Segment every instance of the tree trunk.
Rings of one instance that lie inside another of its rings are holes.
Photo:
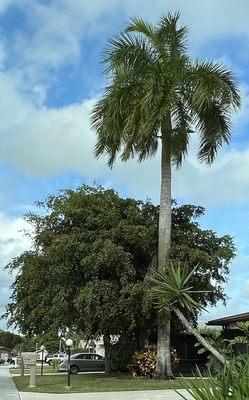
[[[172,131],[171,127],[170,114],[168,120],[163,123],[161,127],[162,142],[161,165],[161,188],[160,201],[159,224],[158,251],[158,270],[161,271],[165,268],[167,259],[169,255],[171,243],[171,131]],[[158,330],[157,353],[156,376],[160,378],[172,377],[171,359],[170,350],[170,313],[165,311],[158,316]]]
[[[227,362],[223,355],[219,352],[204,339],[199,333],[188,321],[182,313],[178,308],[173,308],[173,310],[181,322],[184,327],[191,333],[195,336],[199,343],[201,343],[221,364],[225,365]]]
[[[104,340],[105,357],[105,373],[110,373],[110,356],[111,340],[109,332],[104,335],[103,342]]]

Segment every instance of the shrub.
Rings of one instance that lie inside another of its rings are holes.
[[[129,367],[130,370],[132,375],[144,376],[150,378],[154,376],[156,365],[157,356],[156,355],[156,345],[152,345],[139,352],[135,352],[133,356],[133,362]],[[171,360],[173,369],[177,366],[179,362],[179,358],[178,357],[175,349],[171,348]]]
[[[110,367],[111,371],[116,372],[118,371],[123,372],[127,371],[129,363],[131,363],[134,352],[136,347],[134,343],[132,342],[130,338],[127,338],[127,339],[119,341],[111,346],[110,353]]]
[[[249,399],[249,355],[245,356],[235,357],[219,372],[218,376],[214,376],[208,368],[207,379],[203,378],[199,370],[197,377],[201,381],[197,384],[193,381],[189,381],[187,389],[190,394],[192,395],[195,400],[245,400]]]
[[[209,337],[205,339],[228,360],[232,360],[236,363],[241,358],[235,357],[234,348],[237,344],[243,344],[247,346],[247,354],[249,349],[249,322],[244,323],[239,323],[234,326],[231,330],[235,329],[242,332],[243,336],[237,336],[233,339],[224,339],[221,331],[211,330],[209,329],[202,331]],[[207,357],[208,361],[207,366],[212,372],[217,372],[220,370],[220,366],[217,366],[217,361],[210,353]],[[198,354],[202,354],[208,351],[199,343],[195,343],[195,347],[199,347]]]
[[[0,358],[0,365],[5,363],[5,360],[4,360]]]

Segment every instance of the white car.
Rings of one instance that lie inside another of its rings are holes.
[[[58,360],[58,363],[62,362],[66,357],[66,354],[60,353],[57,353],[53,354],[48,354],[46,358],[46,364],[47,362],[50,366],[51,365],[53,360]]]

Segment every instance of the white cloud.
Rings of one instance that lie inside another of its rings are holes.
[[[0,105],[0,135],[1,141],[0,156],[2,161],[9,163],[31,176],[46,177],[68,170],[75,170],[89,180],[99,180],[110,186],[125,188],[127,193],[139,197],[149,196],[154,200],[158,201],[160,165],[158,156],[139,165],[134,161],[124,164],[118,161],[112,172],[105,165],[104,160],[96,161],[92,155],[95,138],[89,127],[89,112],[95,99],[85,101],[60,108],[48,108],[43,105],[46,98],[46,90],[50,83],[46,73],[46,66],[57,68],[64,64],[77,62],[81,56],[80,43],[86,34],[96,35],[105,30],[107,25],[111,25],[111,12],[119,13],[119,18],[124,15],[124,23],[130,15],[140,15],[155,21],[163,11],[172,10],[172,1],[162,2],[158,0],[152,2],[139,0],[135,2],[129,0],[125,2],[110,0],[99,1],[93,0],[87,4],[79,0],[71,2],[64,0],[56,0],[46,3],[30,0],[16,1],[27,15],[27,21],[34,30],[33,35],[26,36],[22,34],[15,38],[20,57],[25,64],[21,70],[12,70],[0,74],[0,88],[1,92]],[[211,168],[199,165],[195,157],[196,140],[194,138],[189,156],[181,169],[173,174],[173,194],[177,199],[186,198],[190,201],[206,205],[212,203],[220,203],[249,200],[249,148],[244,148],[240,151],[232,149],[223,151]],[[182,21],[188,25],[195,42],[199,44],[213,35],[225,35],[229,32],[234,35],[249,35],[246,10],[249,6],[247,1],[239,0],[235,3],[222,0],[218,3],[213,0],[203,3],[193,0],[186,3],[176,0],[173,4],[173,9],[182,9]],[[234,117],[235,127],[235,135],[243,134],[244,127],[248,122],[249,89],[247,85],[243,85],[244,102],[241,111]],[[42,84],[37,68],[42,70],[45,77]],[[2,61],[5,57],[6,48],[2,47]],[[29,82],[23,77],[29,75]],[[0,46],[0,66],[1,64],[1,44]]]
[[[26,236],[25,236],[23,231],[28,229],[28,223],[22,218],[15,218],[7,216],[4,212],[0,212],[0,316],[4,311],[5,307],[8,302],[9,298],[9,287],[12,281],[10,274],[4,268],[11,260],[12,258],[17,256],[31,247],[30,239]],[[0,326],[5,327],[5,321],[0,322]]]
[[[94,175],[95,167],[96,163],[92,156],[92,149],[94,142],[94,135],[90,133],[88,113],[93,103],[92,101],[85,101],[81,104],[77,104],[61,108],[56,108],[50,109],[36,105],[19,90],[18,80],[7,75],[0,74],[0,88],[2,95],[0,99],[0,118],[2,122],[0,128],[0,134],[2,145],[0,151],[2,161],[8,162],[32,176],[49,176],[67,169],[79,170],[83,173],[86,167],[86,174]]]
[[[15,38],[15,46],[16,50],[23,60],[25,62],[37,65],[41,67],[45,66],[53,68],[57,68],[64,64],[75,64],[79,61],[81,54],[81,42],[84,36],[94,32],[98,32],[100,27],[97,19],[113,7],[117,7],[115,1],[107,0],[103,0],[100,2],[91,2],[85,3],[80,0],[76,0],[72,2],[65,0],[55,0],[47,4],[32,0],[25,0],[25,3],[20,3],[20,7],[26,15],[28,24],[33,28],[34,32],[31,36],[20,31]]]
[[[247,0],[239,0],[235,2],[224,0],[217,1],[211,0],[203,3],[196,0],[185,2],[181,0],[167,0],[163,2],[159,0],[129,0],[125,2],[120,0],[93,0],[87,3],[81,0],[70,1],[66,0],[54,0],[45,3],[38,0],[0,0],[0,13],[6,11],[11,4],[19,7],[26,17],[25,23],[29,30],[17,30],[10,41],[17,54],[17,65],[21,66],[30,84],[34,84],[39,80],[50,77],[48,73],[68,64],[75,65],[87,55],[82,54],[82,46],[84,50],[84,39],[89,36],[97,38],[116,34],[118,30],[123,28],[131,16],[137,15],[157,23],[163,12],[172,11],[179,9],[182,13],[182,23],[188,25],[190,32],[190,41],[193,54],[198,55],[198,48],[210,38],[229,37],[235,36],[248,38],[249,32],[247,17],[249,10],[249,4]],[[224,58],[225,54],[219,55]]]
[[[34,31],[32,35],[19,32],[15,39],[16,43],[16,49],[21,58],[28,63],[56,68],[66,63],[73,64],[78,62],[80,58],[82,41],[86,35],[113,34],[112,29],[117,29],[117,18],[125,24],[131,16],[138,15],[156,23],[162,14],[168,11],[181,10],[182,14],[182,23],[189,27],[191,43],[196,49],[208,39],[215,37],[249,36],[249,28],[247,16],[249,12],[249,4],[247,0],[239,0],[235,2],[224,0],[211,0],[204,2],[193,0],[186,2],[179,0],[167,0],[163,2],[159,0],[125,0],[93,0],[87,3],[81,0],[70,1],[66,0],[54,0],[45,4],[36,0],[25,0],[17,2],[27,17],[27,22]]]
[[[85,101],[60,108],[48,108],[38,105],[42,91],[37,90],[37,101],[34,101],[35,91],[30,98],[22,92],[23,88],[18,75],[0,74],[0,89],[2,95],[0,99],[0,134],[1,142],[0,155],[2,162],[10,163],[30,176],[47,177],[69,170],[77,171],[88,180],[99,180],[107,184],[120,188],[127,188],[126,192],[137,197],[144,197],[149,196],[154,200],[158,200],[160,177],[159,155],[147,161],[140,165],[134,160],[124,164],[118,161],[112,171],[107,168],[103,159],[96,161],[93,156],[93,149],[95,141],[95,135],[90,131],[89,114],[95,99]],[[179,199],[186,198],[190,201],[205,205],[230,202],[249,201],[249,147],[241,150],[227,149],[221,152],[212,167],[207,167],[198,163],[195,156],[197,143],[197,139],[194,138],[189,154],[181,169],[173,172],[173,196]],[[241,121],[246,124],[246,113],[242,110]],[[240,120],[237,116],[236,126],[240,126]]]
[[[152,1],[145,2],[147,7],[145,9],[146,14],[149,18],[151,14],[156,18],[160,12],[164,12],[177,10],[181,11],[183,24],[189,26],[190,36],[190,40],[198,46],[208,39],[221,36],[228,37],[245,35],[249,35],[249,28],[246,16],[249,10],[249,4],[247,0],[239,0],[235,2],[233,1],[221,0],[218,2],[215,0],[210,0],[203,2],[196,0],[192,0],[185,2],[178,0],[163,2],[156,0],[152,2],[154,6],[150,8]],[[139,12],[139,5],[136,1],[137,9]]]

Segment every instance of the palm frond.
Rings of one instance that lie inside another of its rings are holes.
[[[208,98],[209,100],[214,99],[224,105],[235,109],[239,108],[241,103],[240,91],[236,82],[234,74],[229,70],[225,68],[219,63],[208,61],[201,62],[197,61],[190,70],[187,79],[190,78],[194,88],[194,93],[193,102],[195,107],[201,107],[203,102],[205,102]]]
[[[141,18],[134,17],[132,18],[131,19],[131,23],[126,27],[125,32],[134,32],[142,34],[146,36],[147,38],[152,39],[153,39],[155,34],[155,30],[154,26],[147,21],[146,21]]]
[[[205,162],[210,165],[214,160],[217,154],[219,149],[223,146],[224,143],[229,144],[231,137],[231,132],[230,113],[228,109],[220,104],[214,102],[210,103],[208,102],[205,104],[203,104],[202,109],[199,111],[198,116],[197,129],[201,130],[200,131],[200,146],[198,154],[198,157],[201,162]]]
[[[191,102],[192,116],[201,135],[200,148],[198,154],[199,160],[208,164],[212,163],[218,151],[225,143],[230,143],[231,133],[231,125],[230,118],[232,111],[237,109],[240,105],[240,95],[232,73],[217,63],[211,62],[197,62],[186,74],[186,81],[191,82],[192,88],[192,95],[188,96]]]
[[[188,109],[184,103],[181,99],[177,99],[175,106],[174,106],[171,114],[173,131],[172,138],[172,162],[176,167],[180,167],[183,161],[188,153],[188,147],[190,136],[191,131],[192,133],[191,124],[191,114]]]
[[[159,41],[164,43],[168,55],[170,60],[178,58],[184,54],[186,50],[186,40],[188,31],[186,26],[178,28],[177,25],[181,16],[180,12],[173,13],[175,14],[170,13],[166,14],[163,14],[161,18],[160,23],[157,34]]]
[[[155,57],[155,53],[152,47],[148,43],[142,36],[132,36],[127,33],[121,33],[117,36],[109,40],[109,47],[105,51],[102,59],[102,63],[105,67],[104,72],[107,73],[112,73],[116,71],[119,67],[130,69],[134,69],[138,72],[146,71],[153,66]]]

